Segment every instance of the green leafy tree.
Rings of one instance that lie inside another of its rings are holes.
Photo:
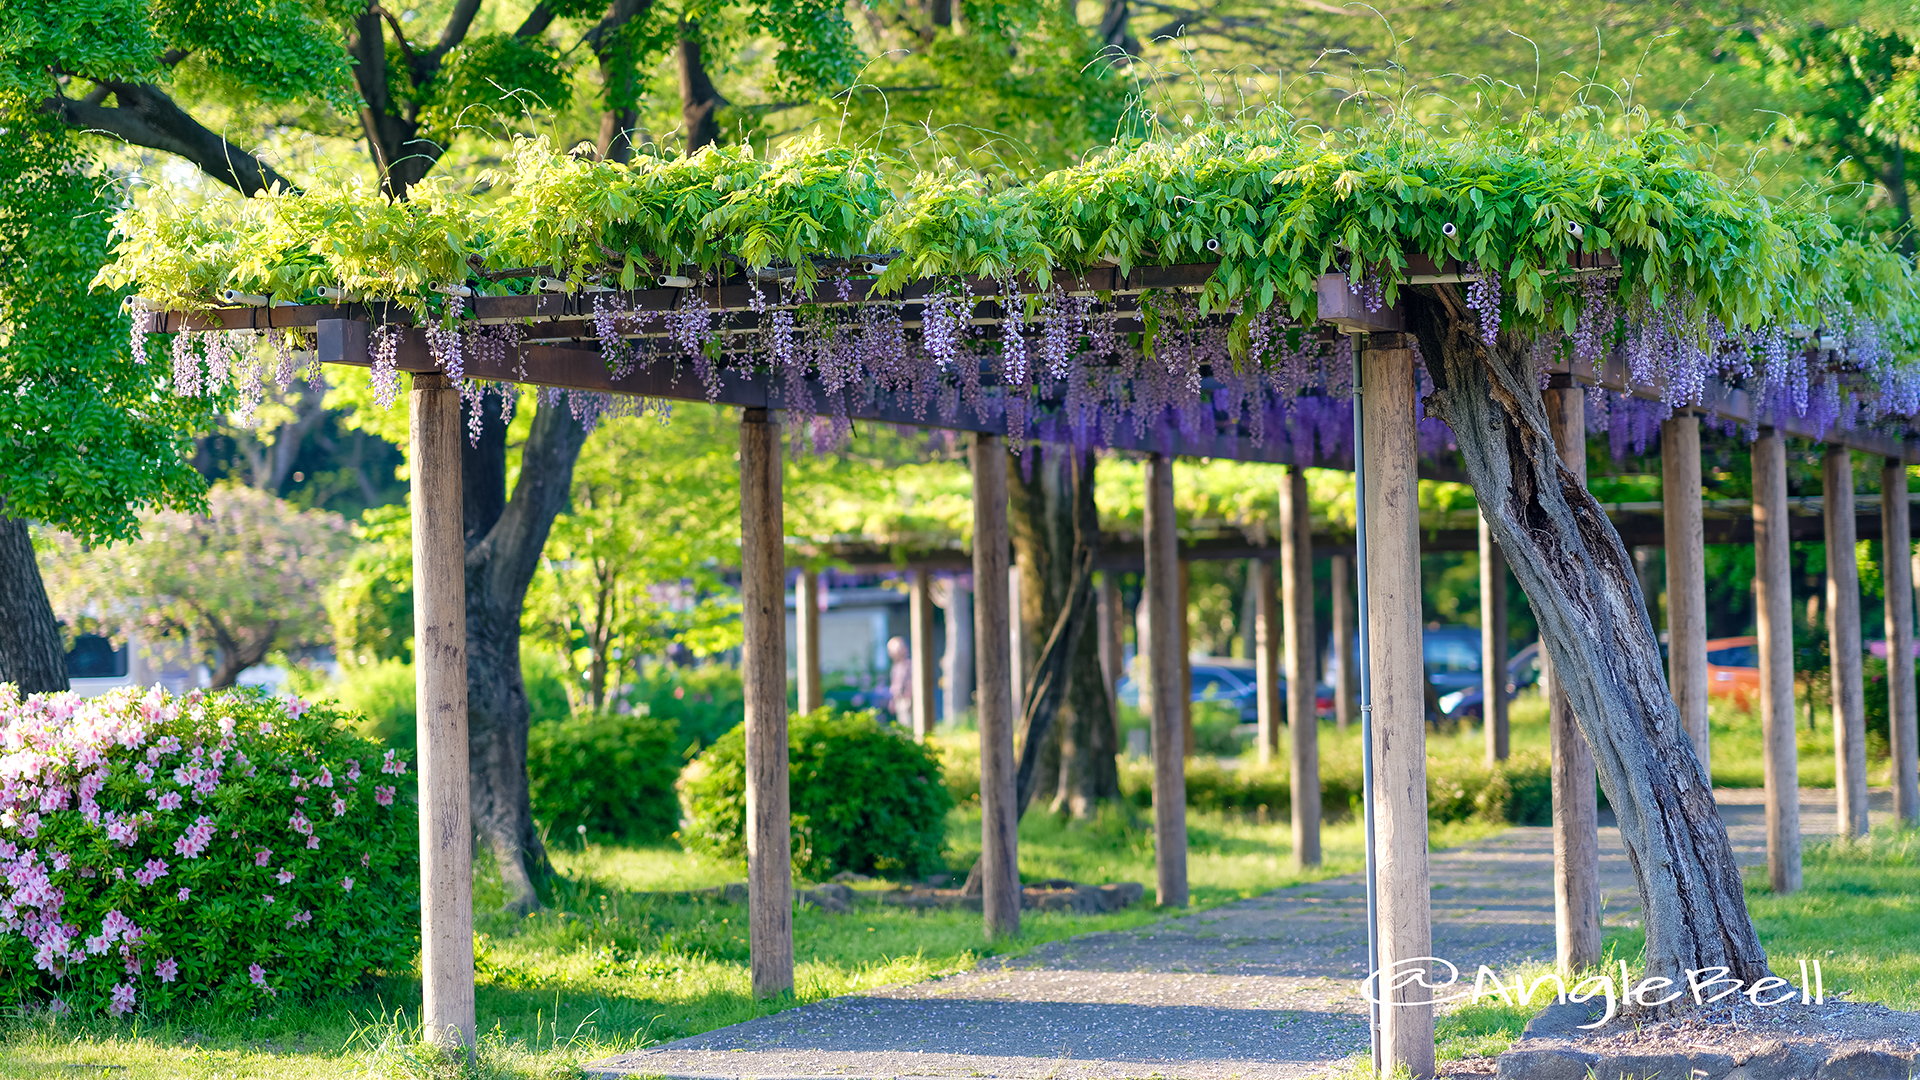
[[[298,510],[283,500],[236,483],[222,482],[212,487],[206,512],[161,511],[140,515],[140,538],[90,550],[70,534],[52,534],[47,541],[53,602],[70,626],[122,637],[136,629],[151,639],[184,634],[211,670],[213,688],[231,687],[242,671],[263,661],[271,652],[326,643],[330,633],[319,594],[338,568],[347,537],[345,521],[331,511]]]
[[[165,390],[162,365],[137,362],[129,352],[129,325],[116,295],[91,292],[88,285],[108,254],[113,194],[66,132],[13,94],[0,91],[0,381],[11,391],[0,395],[0,623],[0,679],[34,693],[68,688],[60,633],[42,583],[27,525],[29,519],[55,524],[88,544],[134,536],[141,506],[197,507],[205,484],[186,462],[190,432],[211,422],[207,401],[178,398]]]

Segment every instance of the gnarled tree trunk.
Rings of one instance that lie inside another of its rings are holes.
[[[538,907],[537,884],[553,873],[532,818],[526,764],[529,705],[520,662],[521,615],[525,596],[552,524],[568,499],[574,466],[587,433],[565,404],[541,405],[522,448],[519,475],[510,501],[506,491],[506,432],[496,396],[485,396],[480,439],[462,443],[463,510],[466,559],[469,753],[473,826],[479,839],[493,852],[507,890],[509,910],[526,911]]]
[[[14,683],[23,694],[62,691],[70,689],[61,635],[37,566],[27,521],[0,514],[0,624],[7,628],[0,635],[0,683]]]
[[[1436,388],[1426,407],[1450,425],[1485,519],[1539,619],[1542,642],[1593,752],[1601,784],[1615,812],[1643,904],[1648,976],[1671,978],[1684,987],[1685,971],[1721,967],[1749,983],[1768,974],[1766,959],[1744,904],[1740,874],[1710,788],[1666,687],[1657,640],[1642,603],[1632,559],[1599,503],[1559,462],[1527,344],[1506,334],[1490,349],[1456,289],[1443,286],[1402,299]]]

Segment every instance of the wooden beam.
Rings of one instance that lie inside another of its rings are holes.
[[[1551,774],[1555,853],[1556,941],[1558,966],[1563,973],[1576,972],[1598,963],[1601,958],[1597,795],[1595,765],[1591,750],[1575,719],[1564,689],[1553,680],[1548,662]],[[1586,446],[1583,390],[1577,386],[1546,390],[1545,401],[1554,441],[1564,467],[1583,485],[1586,477]]]
[[[1150,630],[1147,663],[1150,684],[1157,897],[1160,906],[1185,907],[1188,902],[1186,812],[1183,710],[1189,696],[1182,678],[1180,647],[1185,612],[1181,610],[1171,460],[1156,453],[1148,458],[1144,512],[1146,543],[1145,590]]]
[[[422,1023],[427,1040],[443,1046],[473,1048],[476,1035],[472,885],[472,829],[470,803],[466,636],[465,547],[462,529],[461,407],[459,393],[440,372],[415,374],[409,395],[412,511],[420,851],[421,855]]]
[[[1897,514],[1888,518],[1883,550],[1886,639],[1888,644],[1890,739],[1892,777],[1897,818],[1908,825],[1920,823],[1920,776],[1916,776],[1916,679],[1914,649],[1912,546],[1906,522]],[[1897,506],[1907,501],[1909,484],[1905,463],[1895,459],[1883,459],[1881,489],[1883,501]]]
[[[1429,986],[1440,984],[1425,959],[1432,955],[1425,746],[1425,708],[1418,522],[1416,395],[1412,339],[1404,334],[1371,334],[1360,357],[1366,492],[1368,645],[1374,765],[1374,820],[1377,870],[1378,976],[1380,1007],[1380,1076],[1404,1067],[1417,1079],[1434,1075],[1434,1017]],[[1410,980],[1413,971],[1425,971],[1427,986]]]
[[[743,630],[742,667],[744,690],[750,961],[752,994],[759,999],[792,992],[793,986],[792,872],[786,682],[784,556],[780,429],[765,409],[749,408],[742,411],[740,458],[742,553],[741,593]]]
[[[1019,934],[1021,890],[1018,868],[1016,769],[1013,742],[1014,711],[1010,656],[1011,647],[1009,594],[1004,584],[1009,578],[1010,542],[1007,505],[1007,454],[1001,437],[977,434],[970,451],[973,485],[975,611],[976,705],[980,738],[982,829],[981,881],[985,932],[989,939],[1011,938]]]
[[[1317,866],[1321,861],[1321,800],[1316,701],[1316,640],[1312,583],[1312,526],[1305,471],[1301,466],[1288,466],[1280,489],[1281,577],[1287,692],[1287,720],[1290,736],[1290,788],[1293,861],[1299,867]]]
[[[1852,454],[1845,446],[1829,446],[1823,458],[1823,490],[1826,524],[1826,577],[1831,688],[1835,745],[1838,833],[1841,837],[1865,835],[1869,831],[1866,774],[1861,624],[1856,535],[1854,529]]]
[[[1708,720],[1707,619],[1699,417],[1687,411],[1662,422],[1661,431],[1669,667],[1669,686],[1703,775],[1710,785],[1711,767]]]
[[[1754,584],[1760,675],[1760,692],[1769,879],[1774,893],[1783,895],[1800,890],[1802,870],[1793,667],[1794,646],[1791,601],[1790,537],[1787,526],[1787,473],[1784,436],[1777,428],[1762,428],[1751,448],[1755,575]]]
[[[1336,726],[1343,731],[1353,722],[1357,707],[1358,681],[1356,645],[1355,605],[1350,578],[1350,558],[1343,549],[1329,556],[1330,586],[1332,594],[1332,616],[1334,645],[1336,659],[1335,672]]]
[[[1280,734],[1285,718],[1285,707],[1280,688],[1284,633],[1280,621],[1280,608],[1277,602],[1274,563],[1266,559],[1249,560],[1248,569],[1254,600],[1253,654],[1256,670],[1257,741],[1259,763],[1263,767],[1271,765],[1279,748]]]
[[[1509,654],[1507,613],[1506,564],[1485,520],[1481,518],[1478,525],[1481,635],[1483,660],[1482,715],[1486,762],[1491,767],[1509,757],[1509,704],[1507,695]]]
[[[797,579],[795,593],[796,615],[797,692],[798,710],[803,713],[811,712],[824,706],[824,694],[820,656],[819,571],[802,567]]]
[[[910,571],[910,646],[913,675],[913,729],[915,738],[923,741],[932,734],[936,719],[937,668],[933,645],[934,637],[934,606],[931,595],[931,573],[923,567]]]

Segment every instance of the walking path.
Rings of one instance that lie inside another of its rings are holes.
[[[1124,932],[1093,933],[1046,945],[1013,960],[989,959],[965,975],[832,999],[596,1063],[600,1074],[767,1080],[810,1078],[986,1077],[1055,1080],[1159,1076],[1212,1080],[1278,1080],[1308,1076],[1367,1046],[1366,1007],[1358,986],[1366,971],[1364,883],[1358,874],[1291,888]],[[1552,833],[1546,828],[1514,827],[1487,840],[1432,855],[1434,952],[1467,968],[1553,957]],[[1640,906],[1616,828],[1601,828],[1601,873],[1606,927],[1633,925]],[[1764,810],[1759,791],[1721,790],[1717,797],[1741,865],[1765,862]],[[1835,831],[1834,792],[1802,791],[1801,823],[1808,838]],[[1871,801],[1876,826],[1888,816],[1889,796],[1876,790]]]

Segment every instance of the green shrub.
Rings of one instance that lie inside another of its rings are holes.
[[[673,787],[684,760],[675,752],[676,732],[670,723],[649,715],[598,714],[533,724],[529,732],[527,759],[533,814],[542,825],[559,834],[571,833],[584,823],[588,835],[597,839],[643,842],[668,841],[677,827],[679,810]]]
[[[405,759],[349,732],[340,711],[244,690],[173,698],[161,691],[117,690],[93,700],[53,693],[20,700],[11,686],[0,686],[0,769],[10,780],[0,798],[0,868],[11,884],[10,917],[0,928],[0,1001],[10,1012],[41,1007],[85,1013],[160,1013],[200,998],[253,1009],[284,993],[296,998],[349,988],[371,974],[409,971],[418,942],[418,830],[414,781]]]
[[[640,681],[637,707],[673,725],[678,733],[677,752],[708,747],[740,722],[744,712],[744,690],[739,670],[731,665],[711,664],[697,667],[666,667],[652,665]]]
[[[410,663],[395,658],[344,668],[335,683],[316,688],[315,693],[333,698],[345,709],[359,716],[356,726],[361,733],[386,745],[412,752],[416,747],[416,690],[414,669]]]
[[[795,867],[816,881],[843,870],[890,876],[916,876],[944,869],[945,815],[954,803],[943,785],[938,757],[932,748],[914,741],[897,726],[881,726],[872,713],[845,714],[824,708],[789,720],[790,789]],[[744,858],[745,785],[743,725],[737,725],[691,762],[679,780],[687,821],[680,837],[688,849],[725,858]]]

